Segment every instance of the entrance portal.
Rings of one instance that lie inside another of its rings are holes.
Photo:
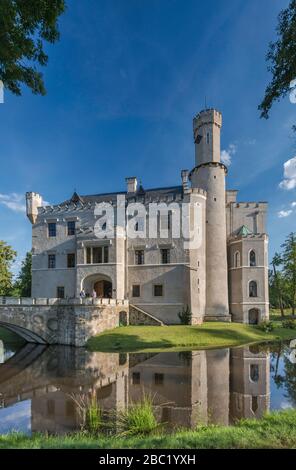
[[[249,310],[249,324],[251,324],[255,325],[259,323],[259,313],[258,309],[253,309]]]
[[[108,281],[104,280],[101,280],[94,283],[94,289],[96,292],[98,298],[112,298],[112,283]]]

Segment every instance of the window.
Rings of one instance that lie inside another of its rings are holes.
[[[132,382],[135,386],[136,385],[140,384],[140,373],[138,372],[133,372],[132,377]]]
[[[75,266],[75,254],[73,253],[68,253],[67,256],[67,267],[70,268],[74,268]]]
[[[89,247],[87,247],[86,252],[86,262],[87,264],[91,264],[91,248]]]
[[[249,297],[256,297],[258,296],[258,292],[257,283],[256,281],[250,281],[249,286]]]
[[[109,247],[107,246],[102,246],[98,247],[87,247],[86,252],[86,263],[89,264],[97,264],[108,263],[109,261]]]
[[[160,373],[155,373],[154,375],[154,379],[155,385],[163,385],[164,381],[164,374]]]
[[[163,230],[169,230],[171,229],[172,215],[171,211],[164,213],[160,213],[160,229]]]
[[[132,288],[132,297],[140,297],[140,285],[133,285]]]
[[[56,223],[54,222],[50,223],[48,223],[48,237],[56,237]]]
[[[55,412],[55,401],[50,399],[50,400],[47,401],[47,416],[54,416]]]
[[[154,295],[155,297],[159,297],[163,296],[163,285],[154,285]]]
[[[75,230],[76,226],[75,221],[68,221],[67,224],[67,232],[68,236],[71,236],[75,235]]]
[[[62,286],[58,286],[57,289],[57,298],[63,299],[65,296],[64,287]]]
[[[258,382],[259,378],[259,365],[257,364],[251,364],[250,367],[250,380],[253,382]]]
[[[54,254],[49,254],[48,257],[48,268],[50,269],[54,269],[56,266],[56,255]]]
[[[258,397],[256,396],[252,396],[252,399],[251,408],[254,413],[258,410]]]
[[[207,132],[206,137],[207,144],[211,143],[210,142],[210,134],[211,133]]]
[[[67,417],[71,417],[75,415],[75,410],[74,401],[72,400],[67,400],[66,403],[66,408],[65,413]]]
[[[104,256],[104,263],[108,263],[109,261],[109,250],[108,246],[104,246],[103,248]]]
[[[93,247],[93,264],[102,263],[102,247]]]
[[[251,250],[249,256],[249,263],[250,267],[256,266],[256,254],[254,250]]]
[[[240,252],[238,251],[236,251],[234,255],[234,266],[236,267],[240,267]]]
[[[161,263],[164,264],[169,264],[170,262],[170,250],[168,249],[161,249]]]
[[[144,263],[144,250],[136,250],[135,253],[135,264],[139,265],[143,265]]]

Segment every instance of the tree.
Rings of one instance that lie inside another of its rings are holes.
[[[59,33],[57,23],[59,17],[65,10],[65,0],[0,0],[0,78],[6,88],[16,95],[21,95],[21,84],[24,84],[30,88],[34,94],[39,94],[44,95],[46,92],[43,80],[43,76],[41,72],[37,70],[35,64],[42,66],[47,65],[48,57],[44,51],[44,41],[51,43],[55,43],[59,38]]]
[[[289,299],[290,304],[292,308],[292,315],[295,315],[296,293],[296,233],[291,232],[288,236],[282,246],[283,250],[282,256],[283,268],[283,273],[287,282]]]
[[[275,101],[279,101],[281,97],[285,97],[289,91],[291,82],[296,79],[296,0],[291,0],[289,6],[280,12],[278,19],[278,25],[276,29],[277,35],[277,40],[270,43],[266,58],[269,63],[268,69],[272,74],[272,79],[265,91],[264,99],[258,108],[261,112],[261,117],[268,118],[270,109]]]
[[[280,276],[277,270],[278,267],[282,264],[282,260],[280,254],[276,252],[272,260],[273,273],[274,279],[274,283],[275,291],[277,296],[278,302],[279,307],[281,311],[281,315],[284,316],[284,310],[282,294],[282,284]]]
[[[21,269],[16,281],[15,286],[14,286],[19,296],[24,297],[30,297],[31,295],[32,273],[31,274],[32,266],[32,254],[31,252],[27,252],[26,256],[22,263]]]
[[[13,287],[13,276],[11,270],[11,263],[14,261],[17,254],[12,248],[3,241],[0,240],[0,295],[9,295]]]

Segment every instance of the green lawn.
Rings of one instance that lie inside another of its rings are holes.
[[[102,351],[106,352],[119,351],[130,352],[135,351],[162,350],[167,348],[171,348],[175,350],[186,349],[201,349],[236,346],[255,342],[287,340],[296,338],[296,330],[286,329],[282,328],[280,323],[275,323],[276,327],[272,333],[265,333],[255,326],[235,323],[222,323],[214,322],[212,323],[205,323],[200,326],[189,326],[185,325],[171,326],[131,326],[121,327],[107,331],[92,338],[88,341],[87,346],[91,351]]]
[[[31,448],[35,449],[46,448],[89,448],[104,449],[121,448],[164,449],[217,449],[222,448],[226,449],[261,448],[296,448],[296,410],[287,410],[277,413],[272,413],[259,420],[242,420],[237,425],[228,427],[220,426],[202,426],[193,431],[181,430],[171,434],[162,432],[158,434],[146,436],[124,437],[99,435],[95,437],[80,433],[74,433],[67,436],[50,436],[38,434],[31,438],[20,434],[12,434],[5,436],[0,436],[0,449]]]

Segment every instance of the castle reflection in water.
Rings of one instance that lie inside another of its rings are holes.
[[[152,396],[156,415],[159,421],[172,426],[193,427],[200,423],[206,424],[210,423],[228,425],[241,418],[260,418],[269,408],[270,401],[269,380],[269,353],[253,346],[230,349],[184,352],[171,352],[130,354],[120,353],[91,353],[83,349],[56,347],[45,348],[41,346],[28,344],[0,367],[0,406],[6,407],[23,400],[31,400],[31,430],[40,432],[44,431],[62,433],[79,427],[79,420],[71,394],[86,393],[96,393],[99,403],[104,410],[121,410],[142,399],[144,395]]]

